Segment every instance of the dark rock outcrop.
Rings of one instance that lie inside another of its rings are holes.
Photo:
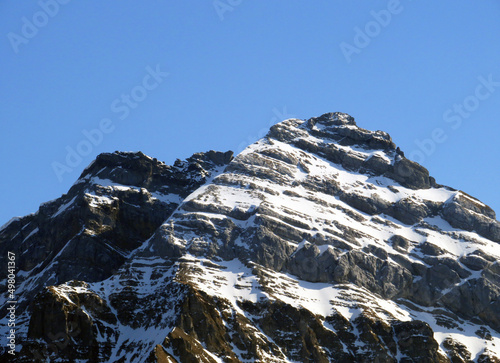
[[[288,119],[272,127],[267,135],[233,159],[231,153],[203,152],[169,166],[139,153],[102,154],[88,167],[68,193],[59,199],[42,205],[37,214],[14,220],[0,231],[0,251],[14,250],[20,257],[20,330],[22,350],[14,362],[59,359],[65,361],[232,362],[260,361],[353,362],[496,362],[500,354],[497,345],[500,334],[500,266],[498,259],[499,224],[492,209],[464,193],[436,183],[425,168],[405,158],[386,132],[361,129],[347,113],[328,113],[308,120]]]
[[[461,193],[450,200],[446,202],[442,210],[442,215],[444,219],[450,223],[453,227],[463,229],[469,231],[475,231],[479,234],[496,242],[500,242],[500,223],[495,220],[495,212],[489,207],[465,194]]]
[[[44,286],[55,285],[74,279],[91,282],[104,280],[118,270],[131,252],[142,244],[171,214],[185,197],[202,184],[211,173],[232,159],[232,153],[210,152],[198,153],[184,161],[177,161],[175,166],[169,166],[140,152],[136,153],[117,152],[101,154],[87,167],[68,193],[58,199],[42,204],[36,213],[10,223],[0,231],[0,261],[6,265],[7,251],[13,252],[18,256],[16,261],[19,271],[23,273],[18,279],[18,283],[31,282],[31,290],[21,292],[27,296],[18,296],[19,303],[18,314],[25,309],[29,300]],[[0,293],[4,294],[6,286],[0,287]]]

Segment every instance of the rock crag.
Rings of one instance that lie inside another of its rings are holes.
[[[424,167],[406,158],[386,132],[361,129],[352,117],[343,113],[329,113],[306,120],[289,119],[272,126],[268,134],[233,158],[232,153],[199,153],[170,167],[141,153],[102,154],[87,168],[65,196],[41,206],[38,213],[14,220],[0,230],[0,250],[15,250],[20,257],[21,332],[26,336],[14,361],[175,362],[500,362],[500,225],[493,210],[468,194],[437,183]]]

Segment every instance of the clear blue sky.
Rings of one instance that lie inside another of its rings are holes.
[[[101,152],[138,150],[169,163],[198,151],[238,149],[262,136],[269,125],[287,117],[307,118],[331,111],[345,112],[354,116],[361,127],[387,131],[406,154],[421,162],[439,182],[464,190],[488,204],[500,213],[499,183],[500,25],[500,4],[497,0],[399,1],[296,1],[221,0],[213,1],[132,1],[82,2],[73,0],[54,8],[54,0],[34,1],[4,1],[0,3],[0,153],[0,225],[15,216],[36,212],[40,203],[64,194],[87,165]],[[101,127],[108,132],[90,142],[82,133]],[[70,167],[66,160],[68,149],[79,149],[81,160],[73,155]]]

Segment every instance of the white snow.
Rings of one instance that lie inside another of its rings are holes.
[[[484,207],[486,207],[486,205],[479,200],[468,195],[460,191],[459,193],[460,197],[467,199],[472,202],[476,204],[478,204]]]
[[[66,283],[64,284],[59,285],[55,286],[52,286],[51,289],[54,293],[68,301],[71,305],[77,305],[79,301],[75,302],[70,298],[70,294],[88,293],[89,291],[86,287],[76,286],[70,286]]]
[[[121,184],[116,183],[108,179],[104,179],[97,177],[92,177],[91,179],[91,183],[95,185],[98,185],[104,187],[108,187],[113,189],[126,191],[132,189],[140,192],[140,188],[135,186],[129,186]]]
[[[452,328],[443,326],[438,323],[435,317],[432,313],[432,308],[427,308],[411,303],[417,307],[418,307],[419,311],[415,311],[401,304],[400,307],[408,312],[412,319],[417,320],[421,320],[427,322],[434,331],[434,337],[440,345],[442,352],[444,352],[443,342],[447,338],[451,338],[465,345],[470,353],[471,353],[472,359],[475,362],[479,355],[486,349],[490,351],[498,357],[500,357],[500,337],[493,331],[489,328],[465,321],[459,324],[458,328]],[[485,340],[477,336],[476,333],[481,327],[485,328],[492,336],[492,340]]]
[[[52,218],[54,218],[56,217],[68,209],[74,202],[77,197],[76,195],[73,199],[66,203],[60,206],[56,213],[54,214],[53,214]]]
[[[112,198],[104,196],[100,196],[88,193],[84,193],[87,198],[90,206],[95,208],[99,207],[103,205],[111,205],[114,201],[116,198],[114,197]]]
[[[152,198],[168,204],[172,203],[179,204],[184,200],[182,197],[177,194],[174,193],[164,194],[157,192],[152,192],[151,194]]]
[[[440,216],[426,218],[424,222],[440,230],[436,231],[420,226],[410,226],[386,215],[371,216],[356,209],[332,195],[313,191],[291,182],[316,178],[328,184],[332,179],[344,190],[366,197],[377,197],[391,204],[408,197],[418,204],[428,201],[443,203],[464,194],[444,188],[413,190],[402,186],[388,178],[349,171],[317,155],[309,153],[289,144],[264,138],[246,148],[236,157],[242,160],[256,152],[272,165],[283,167],[283,185],[268,179],[224,171],[226,166],[218,168],[204,184],[183,200],[178,194],[151,193],[151,198],[180,205],[159,230],[171,243],[189,250],[190,246],[205,248],[212,243],[221,245],[221,240],[215,240],[183,222],[194,221],[219,234],[222,222],[232,223],[242,229],[254,226],[261,211],[268,220],[307,235],[341,241],[353,249],[376,246],[411,263],[422,264],[424,256],[417,246],[424,242],[434,243],[445,251],[444,257],[457,259],[477,249],[500,258],[498,244],[481,237],[473,232],[465,232],[454,228]],[[208,294],[227,300],[233,310],[252,320],[251,316],[239,306],[242,301],[258,302],[264,300],[281,301],[298,308],[306,309],[323,320],[329,315],[340,314],[351,323],[362,314],[368,314],[386,322],[420,320],[427,322],[435,332],[434,336],[444,352],[443,342],[447,338],[452,338],[466,345],[475,360],[486,348],[500,356],[500,335],[488,328],[493,337],[491,341],[486,341],[475,335],[480,325],[458,320],[459,328],[446,328],[439,324],[431,308],[388,300],[352,284],[313,283],[301,280],[290,274],[273,271],[250,262],[246,264],[237,259],[226,261],[205,258],[186,252],[172,268],[164,260],[150,253],[154,251],[151,238],[130,256],[131,263],[122,269],[123,275],[117,274],[104,282],[90,284],[88,290],[97,291],[109,304],[109,294],[132,288],[139,298],[159,298],[163,292],[163,283],[176,277],[177,269],[188,272],[181,277],[193,287]],[[135,355],[148,354],[155,345],[162,342],[172,327],[144,326],[134,329],[119,322],[113,327],[120,336],[114,345],[110,361]],[[378,156],[390,164],[395,157],[378,150],[369,150],[354,146],[329,145],[364,159]],[[276,149],[289,153],[301,162],[296,166],[259,154],[267,149]],[[90,182],[111,190],[141,192],[141,188],[117,184],[107,179],[93,177]],[[388,241],[395,233],[412,241],[406,254],[394,249]],[[84,293],[86,288],[76,288],[63,284],[55,288],[55,293],[72,304],[71,292]],[[112,204],[115,198],[87,193],[89,204],[94,207]],[[305,238],[300,243],[289,241],[295,253],[312,242]],[[318,139],[305,133],[299,137],[314,143],[327,145],[329,140]],[[442,293],[481,276],[481,272],[471,271],[471,275]],[[234,244],[239,248],[250,250],[252,246],[240,235]],[[224,214],[240,210],[247,220],[239,220]],[[71,207],[75,198],[59,207],[55,217]],[[189,201],[204,207],[198,212],[184,207]],[[352,230],[357,240],[342,237],[344,228]],[[175,312],[163,311],[162,321],[169,321]],[[23,281],[22,289],[33,283],[41,275]],[[321,255],[333,247],[325,244],[318,246]],[[126,352],[121,348],[137,344],[134,352]],[[128,278],[137,280],[137,286],[125,285]],[[254,170],[266,170],[262,165],[249,165]],[[212,181],[222,175],[229,183]],[[205,350],[216,362],[222,359]],[[333,326],[323,321],[325,327],[333,331]],[[254,333],[270,340],[260,330]],[[214,205],[220,207],[216,212],[209,212]],[[317,123],[316,129],[327,129],[322,125]],[[389,257],[388,261],[395,264],[396,258]],[[138,306],[131,314],[137,313],[142,307]],[[0,228],[5,229],[15,218]],[[108,339],[100,333],[100,341]],[[233,347],[237,355],[244,353]],[[25,239],[37,232],[37,227]],[[182,295],[168,298],[181,299]],[[352,333],[359,333],[354,326]],[[422,278],[416,276],[414,283]],[[403,358],[399,351],[396,357]],[[362,349],[359,339],[357,345]]]
[[[24,241],[23,239],[22,243],[29,239],[32,235],[36,234],[39,230],[39,229],[37,226],[36,228],[32,230],[28,236],[24,238]]]

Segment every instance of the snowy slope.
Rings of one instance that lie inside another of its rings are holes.
[[[41,351],[40,345],[52,343],[47,332],[68,331],[68,326],[76,325],[81,332],[70,338],[64,348],[50,355],[52,361],[71,359],[98,361],[312,362],[407,361],[437,362],[456,361],[492,362],[500,358],[500,270],[499,225],[491,209],[463,192],[437,184],[423,167],[404,158],[386,133],[360,129],[348,114],[334,113],[307,120],[288,119],[272,127],[267,136],[248,147],[231,162],[214,169],[201,186],[184,196],[168,194],[163,197],[178,206],[154,234],[128,256],[124,264],[107,279],[88,283],[72,282],[45,290],[37,296],[28,317],[30,334],[25,350]],[[121,184],[98,179],[103,188],[120,190]],[[92,199],[97,207],[112,203],[106,196]],[[70,201],[60,205],[55,214],[72,209]],[[58,323],[48,324],[43,318],[50,312]]]

